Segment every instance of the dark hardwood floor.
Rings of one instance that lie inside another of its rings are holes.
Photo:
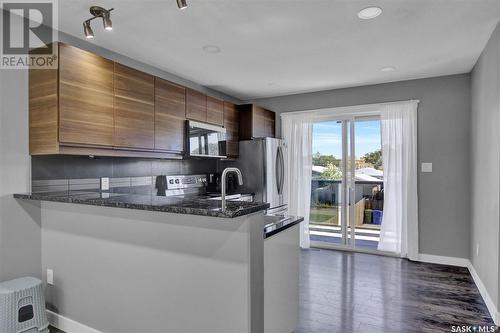
[[[413,262],[404,259],[349,252],[310,249],[301,251],[300,326],[294,333],[379,332],[389,333],[402,332],[451,332],[452,325],[494,325],[486,307],[467,269],[442,265]]]
[[[312,249],[301,251],[300,325],[293,333],[376,333],[380,332],[387,333],[427,333],[452,332],[451,325],[494,325],[486,307],[467,269],[463,268],[414,262],[402,259],[358,253]],[[50,333],[65,333],[51,327]]]

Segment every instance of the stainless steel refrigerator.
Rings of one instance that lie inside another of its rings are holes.
[[[244,141],[240,141],[239,146],[239,157],[235,164],[242,172],[243,180],[242,192],[255,194],[255,201],[269,202],[270,206],[267,213],[271,215],[287,215],[288,203],[286,195],[287,185],[286,169],[287,163],[287,146],[283,139],[267,138]]]

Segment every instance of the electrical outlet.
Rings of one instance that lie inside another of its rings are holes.
[[[102,177],[101,180],[101,191],[108,191],[109,189],[109,178],[107,177]]]
[[[433,168],[432,163],[427,163],[429,162],[425,163],[425,162],[421,164],[421,172],[424,173],[431,173],[433,172]]]
[[[47,269],[47,284],[50,285],[54,285],[54,273],[52,269]]]
[[[477,243],[476,246],[476,256],[479,256],[479,243]]]

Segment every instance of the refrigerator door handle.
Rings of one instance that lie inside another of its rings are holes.
[[[279,163],[279,146],[276,152],[275,170],[275,177],[277,192],[279,196],[280,194],[280,178],[279,174],[280,170]]]
[[[280,154],[280,158],[281,162],[280,161],[281,167],[281,173],[280,190],[280,194],[283,194],[283,190],[285,178],[285,167],[284,160],[283,151],[282,147],[279,147]]]
[[[278,194],[281,195],[283,191],[284,173],[284,162],[282,148],[279,146],[277,150],[277,158],[276,165],[277,169],[279,163],[279,173],[277,170],[277,180]]]

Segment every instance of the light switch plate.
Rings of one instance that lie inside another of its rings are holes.
[[[50,285],[54,285],[54,273],[52,269],[47,269],[47,277],[46,275],[47,280],[47,284]]]
[[[109,178],[107,177],[102,177],[101,180],[101,191],[108,191],[109,189]]]
[[[421,163],[421,172],[424,173],[429,173],[433,172],[433,165],[432,163],[424,162],[426,163]]]

